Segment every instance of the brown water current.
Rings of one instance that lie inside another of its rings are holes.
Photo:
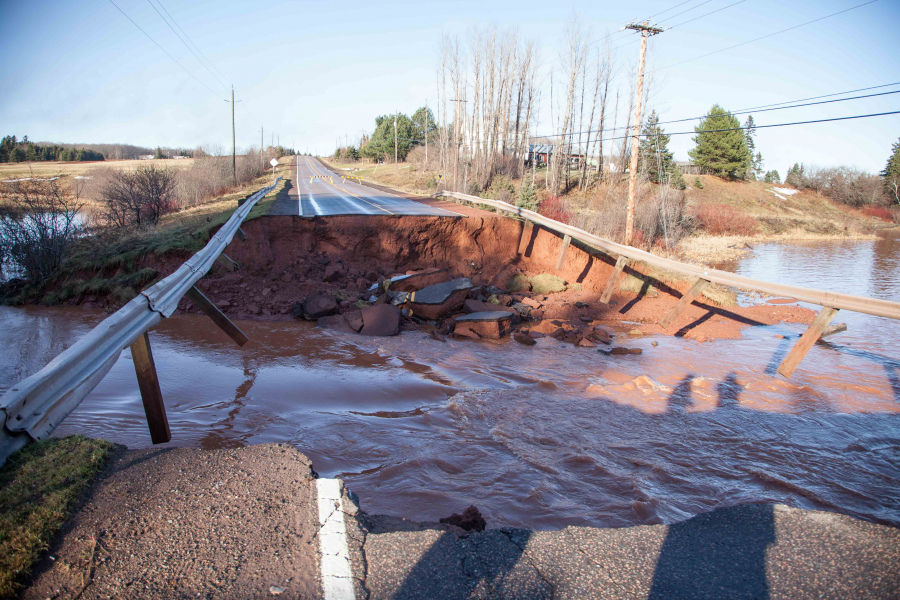
[[[490,525],[550,529],[572,525],[617,526],[677,521],[715,508],[749,502],[779,502],[800,507],[830,510],[900,526],[900,355],[897,322],[841,312],[836,320],[847,322],[850,330],[814,347],[790,381],[774,371],[803,329],[799,324],[749,328],[740,339],[702,343],[664,336],[629,339],[626,345],[644,349],[641,356],[609,356],[545,338],[532,348],[513,342],[434,341],[421,333],[407,333],[392,339],[338,334],[298,322],[239,322],[252,341],[240,350],[207,319],[192,315],[169,318],[150,334],[175,445],[214,448],[287,441],[309,455],[320,475],[342,477],[360,496],[366,511],[432,521],[475,503]],[[896,299],[900,296],[900,238],[846,244],[761,246],[736,268],[742,275]],[[106,315],[83,309],[1,308],[0,313],[0,392],[44,364]],[[58,435],[77,433],[101,437],[135,448],[151,445],[130,356],[127,350],[99,386],[57,430]]]

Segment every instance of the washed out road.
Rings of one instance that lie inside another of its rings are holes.
[[[269,214],[276,215],[296,215],[304,217],[347,215],[379,215],[460,216],[455,213],[414,201],[377,189],[364,185],[358,180],[344,178],[340,175],[328,169],[315,158],[306,156],[296,156],[290,168],[293,185],[287,197],[275,205]]]

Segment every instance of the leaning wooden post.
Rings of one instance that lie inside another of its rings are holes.
[[[608,304],[612,295],[618,287],[619,279],[628,260],[625,256],[619,256],[616,262],[614,270],[608,281],[603,293],[601,296],[599,301],[604,304]]]
[[[787,356],[776,370],[786,378],[790,377],[796,368],[812,347],[820,338],[825,329],[838,312],[838,310],[830,307],[824,307],[798,341]]]
[[[239,269],[239,264],[222,252],[215,260],[224,267],[226,271],[232,272]]]
[[[569,234],[565,234],[563,240],[562,246],[558,258],[556,265],[556,271],[560,271],[564,264],[564,260],[569,246],[571,242],[571,237]]]
[[[148,333],[144,332],[131,346],[131,351],[144,408],[153,444],[167,443],[172,439],[159,382],[151,350]]]
[[[534,223],[530,221],[525,221],[523,225],[521,236],[518,249],[518,255],[524,255],[532,236],[534,227]]]
[[[706,286],[709,282],[703,279],[699,279],[679,300],[676,304],[659,322],[662,327],[666,328],[679,317],[682,312],[687,308]]]
[[[210,319],[228,335],[241,347],[250,339],[216,307],[200,290],[195,287],[191,287],[186,294]]]
[[[243,242],[246,242],[247,239],[245,234],[242,230],[242,229],[238,228],[236,232],[237,237]]]

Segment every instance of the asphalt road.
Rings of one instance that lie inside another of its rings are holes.
[[[384,191],[368,187],[355,180],[346,179],[328,169],[313,157],[297,156],[292,167],[293,186],[288,195],[288,199],[275,206],[270,214],[286,215],[290,214],[305,217],[343,215],[406,215],[429,216],[460,216],[455,213],[403,198]]]

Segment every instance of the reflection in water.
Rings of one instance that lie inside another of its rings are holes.
[[[643,355],[611,356],[542,338],[534,347],[454,341],[439,343],[418,332],[387,339],[345,336],[299,323],[240,322],[252,341],[240,350],[205,318],[188,316],[170,318],[150,333],[175,445],[215,448],[288,441],[310,456],[319,474],[344,477],[369,511],[431,521],[475,503],[491,525],[548,529],[573,524],[611,526],[678,521],[715,508],[750,502],[780,502],[800,507],[828,509],[896,525],[900,524],[900,395],[900,367],[894,323],[842,313],[851,330],[814,347],[790,381],[770,372],[804,328],[796,325],[750,328],[742,339],[700,343],[669,337],[629,340]],[[11,350],[0,356],[0,385],[4,388],[40,367],[105,315],[78,309],[0,309],[0,342]],[[140,448],[150,444],[130,356],[126,351],[104,380],[59,429],[57,434],[84,433]],[[796,264],[769,256],[770,264]],[[852,256],[872,257],[857,248]]]

